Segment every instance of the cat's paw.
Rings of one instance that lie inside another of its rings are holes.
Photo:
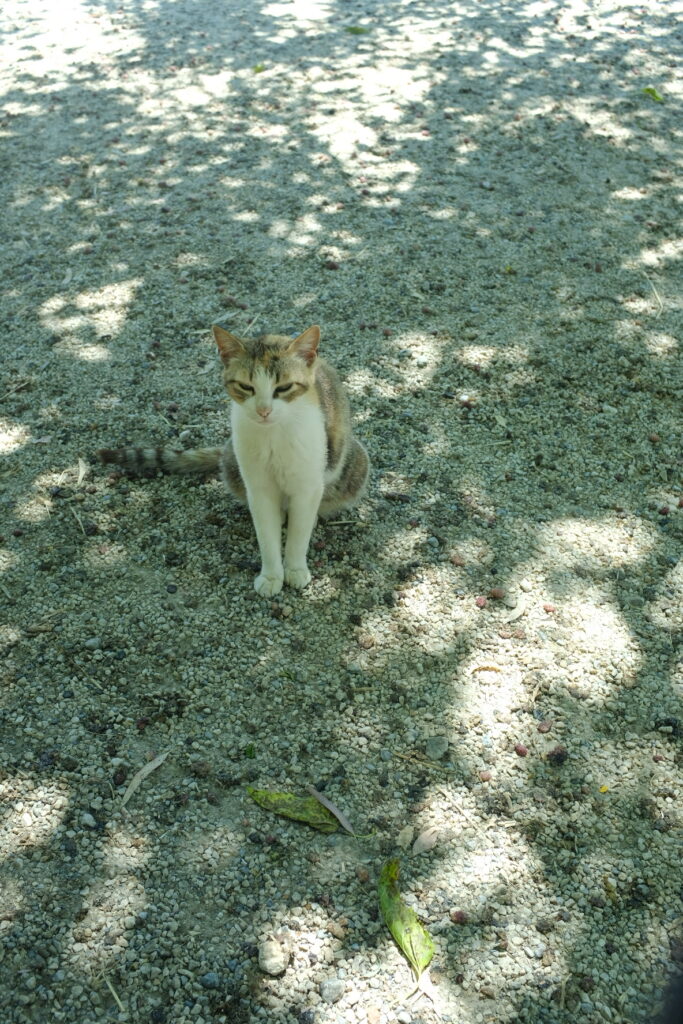
[[[302,589],[310,583],[311,579],[311,574],[307,567],[301,568],[285,568],[285,581],[291,586],[298,589]]]
[[[254,579],[254,587],[258,594],[263,597],[272,597],[281,591],[283,583],[283,578],[281,575],[277,576],[268,576],[261,574]]]

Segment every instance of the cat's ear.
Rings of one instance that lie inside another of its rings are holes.
[[[296,354],[305,361],[308,366],[311,366],[316,357],[321,335],[319,326],[315,325],[310,327],[295,339],[290,345],[287,351],[291,354]]]
[[[241,341],[236,337],[218,325],[213,325],[212,329],[222,362],[227,365],[231,360],[239,355],[244,353],[244,347]]]

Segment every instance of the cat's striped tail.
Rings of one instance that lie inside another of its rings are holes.
[[[119,449],[101,449],[96,453],[104,464],[115,464],[134,474],[147,475],[157,471],[174,474],[207,474],[218,470],[223,449],[219,447],[181,450],[159,447],[154,448],[136,447],[128,447]]]

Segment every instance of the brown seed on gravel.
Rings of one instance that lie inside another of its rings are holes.
[[[487,770],[482,770],[478,772],[479,778],[482,782],[487,782],[491,780],[492,776],[491,771]]]
[[[388,328],[384,328],[382,332],[385,337],[389,337],[393,334],[392,330]]]
[[[537,731],[544,734],[550,731],[552,727],[552,722],[549,720],[545,720],[538,723]]]
[[[369,872],[365,867],[358,867],[356,870],[356,876],[360,882],[364,884],[368,882],[370,877]]]
[[[550,603],[543,603],[543,609],[546,613],[551,614],[556,611],[556,606]]]
[[[323,265],[325,269],[332,270],[337,270],[340,268],[340,264],[336,261],[332,260],[326,260]]]
[[[546,754],[546,758],[550,763],[556,766],[562,765],[567,759],[569,755],[567,750],[563,745],[558,745]]]
[[[458,909],[452,909],[450,912],[450,918],[452,922],[456,924],[463,925],[467,924],[469,920],[467,913],[465,911]]]
[[[450,560],[453,565],[458,566],[462,566],[466,565],[464,557],[458,552],[453,552],[450,556]]]
[[[521,757],[526,757],[528,754],[528,749],[525,745],[521,743],[517,743],[514,748],[516,754]]]
[[[677,506],[679,508],[683,508],[683,497],[682,497],[678,499]]]
[[[327,930],[330,934],[339,939],[343,939],[346,935],[346,930],[338,921],[330,920],[327,925]]]
[[[489,597],[495,600],[503,600],[506,593],[504,588],[500,587],[492,587],[489,591]]]
[[[487,598],[483,596],[479,596],[475,598],[475,603],[478,608],[483,608],[487,606]]]
[[[661,440],[661,436],[656,433],[652,433],[648,435],[648,439],[651,443],[656,444],[660,442]]]
[[[658,509],[659,515],[664,516],[668,516],[670,511],[669,507],[665,505],[666,506],[662,506]]]

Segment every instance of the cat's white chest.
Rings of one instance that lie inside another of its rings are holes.
[[[232,417],[233,445],[242,476],[248,486],[258,486],[268,481],[276,483],[283,494],[289,496],[310,489],[316,490],[323,482],[326,460],[326,438],[323,416],[318,406],[296,403],[297,408],[287,409],[281,419],[271,424],[256,423],[243,413],[243,409],[233,407]]]

